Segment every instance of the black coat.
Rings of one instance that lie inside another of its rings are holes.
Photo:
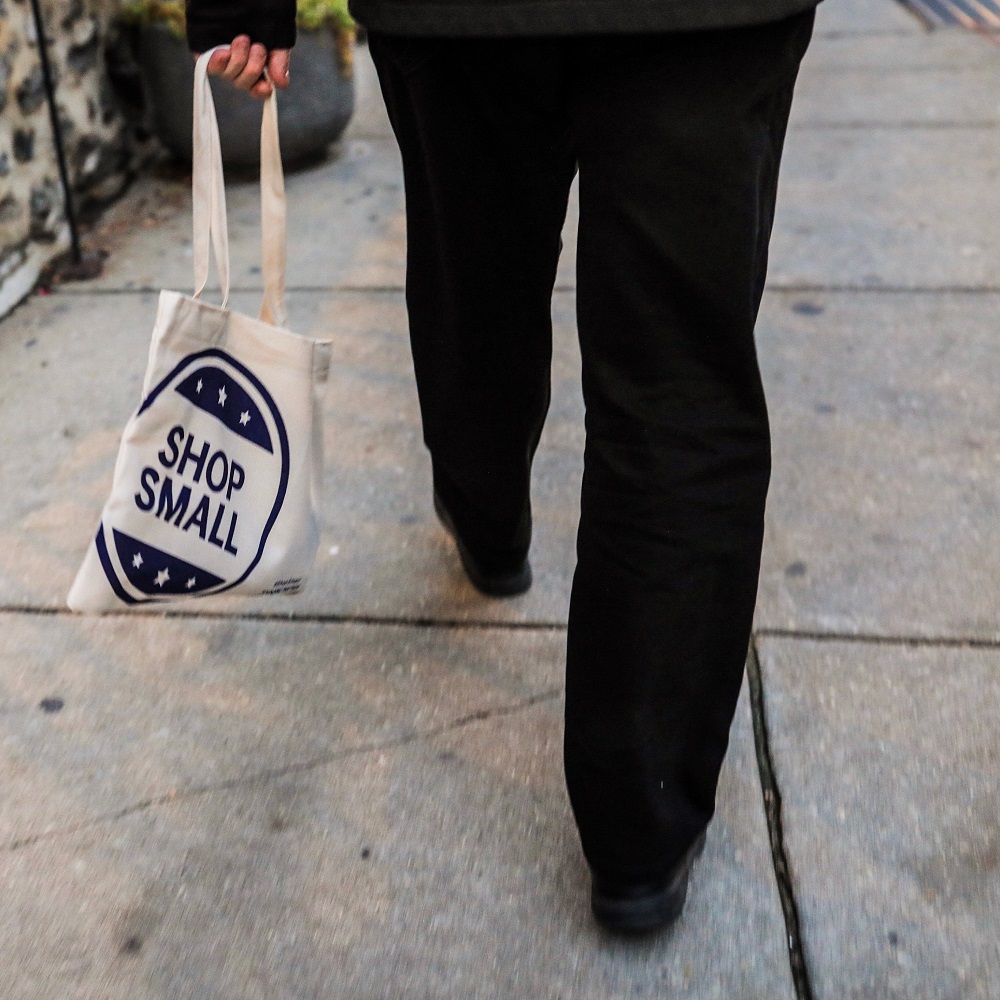
[[[368,28],[390,33],[435,36],[484,36],[645,32],[731,27],[777,20],[816,5],[819,0],[350,0],[352,15]],[[295,0],[187,0],[189,42],[194,52],[231,41],[236,35],[244,33],[271,48],[289,48],[295,40]]]

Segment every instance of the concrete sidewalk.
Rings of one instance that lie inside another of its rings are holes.
[[[159,287],[190,288],[190,192],[177,179],[143,178],[92,237],[113,249],[103,278],[32,298],[0,324],[0,875],[6,896],[0,924],[0,997],[12,1000],[328,1000],[332,998],[792,998],[806,996],[802,967],[817,999],[1000,997],[1000,617],[996,525],[1000,504],[1000,367],[995,337],[1000,309],[1000,48],[962,31],[928,34],[891,0],[825,0],[803,71],[787,148],[771,269],[757,338],[772,410],[775,461],[751,675],[762,684],[754,713],[744,692],[705,855],[695,870],[687,912],[672,934],[637,944],[606,939],[594,929],[587,908],[587,878],[561,778],[562,665],[583,439],[573,301],[573,212],[556,292],[553,404],[536,465],[535,587],[524,598],[490,602],[466,584],[450,542],[434,520],[407,343],[402,290],[405,236],[400,168],[364,49],[359,52],[360,110],[336,158],[289,178],[290,328],[333,338],[335,363],[327,397],[325,531],[311,589],[298,599],[206,602],[177,614],[79,618],[63,602],[106,497],[121,427],[136,404]],[[260,296],[256,187],[246,183],[229,189],[236,308],[253,311]]]

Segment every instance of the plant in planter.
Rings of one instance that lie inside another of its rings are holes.
[[[279,94],[280,139],[283,158],[288,165],[317,158],[346,128],[354,108],[353,51],[356,29],[348,13],[346,0],[298,0],[298,36],[293,55],[294,72],[288,89]],[[192,137],[193,61],[185,40],[184,0],[127,0],[122,9],[123,22],[134,30],[134,45],[146,102],[150,109],[154,130],[163,144],[177,155],[190,161]],[[211,83],[219,121],[223,159],[228,165],[243,167],[258,165],[262,103],[216,77]]]

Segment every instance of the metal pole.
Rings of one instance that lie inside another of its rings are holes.
[[[78,230],[67,168],[62,134],[58,116],[51,70],[48,58],[46,38],[39,0],[31,0],[43,76],[53,133],[61,182],[63,187],[65,211],[70,229],[73,261],[78,264],[82,261]]]

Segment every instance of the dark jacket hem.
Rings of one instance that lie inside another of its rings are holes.
[[[636,33],[727,28],[776,21],[816,6],[819,0],[732,0],[717,2],[701,0],[511,0],[496,2],[425,3],[412,0],[350,0],[351,13],[357,21],[372,30],[391,34],[437,36],[495,36],[562,35],[609,33]]]

